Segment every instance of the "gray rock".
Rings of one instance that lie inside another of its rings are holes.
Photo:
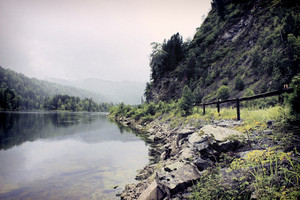
[[[226,32],[225,33],[222,37],[224,39],[228,39],[232,37],[232,35],[230,33]]]
[[[138,175],[136,175],[135,179],[138,180],[142,180],[146,179],[152,175],[154,171],[151,167],[147,166],[145,168],[140,171]]]
[[[183,148],[180,152],[179,155],[180,153],[180,158],[184,160],[189,160],[194,157],[194,154],[192,148],[186,147],[187,148]]]
[[[214,146],[214,150],[215,149],[220,152],[226,152],[235,150],[238,145],[238,143],[233,141],[228,140],[223,142],[217,144],[217,145]]]
[[[155,148],[149,148],[148,155],[151,156],[155,156],[160,154],[159,150]]]
[[[158,136],[154,136],[153,141],[156,142],[160,142],[163,138],[164,137]]]
[[[147,187],[147,189],[142,192],[138,199],[139,200],[161,200],[166,196],[163,191],[159,188],[155,180]]]
[[[193,145],[193,144],[200,143],[204,142],[208,140],[208,136],[203,134],[205,132],[201,133],[203,132],[194,132],[190,137],[188,141],[189,141],[189,143]]]
[[[194,131],[194,129],[192,128],[184,128],[186,129],[182,129],[178,131],[177,130],[178,134],[185,136],[187,136],[193,133]]]
[[[233,136],[241,136],[245,137],[243,133],[230,129],[221,127],[217,127],[210,125],[206,125],[201,129],[204,133],[206,135],[212,135],[215,140],[218,141],[225,141],[228,137]]]
[[[213,162],[209,159],[203,159],[200,157],[199,157],[193,162],[196,167],[197,165],[198,170],[201,171],[202,171],[213,165]]]
[[[166,160],[169,155],[168,156],[166,151],[165,151],[161,154],[160,159],[161,160]]]
[[[155,135],[150,135],[148,138],[149,140],[154,141]]]
[[[180,150],[178,147],[178,146],[174,141],[170,147],[171,151],[170,152],[170,156],[174,156],[178,154]]]
[[[228,128],[226,127],[232,128],[236,126],[239,126],[243,123],[240,121],[232,121],[226,120],[228,121],[222,121],[218,123],[215,124],[218,126],[223,127]]]
[[[201,151],[208,148],[209,146],[208,140],[206,140],[200,143],[194,143],[193,145],[194,149],[200,152]]]
[[[268,129],[266,130],[265,130],[262,132],[266,135],[272,135],[273,134],[272,130]]]
[[[187,137],[193,133],[194,133],[194,130],[188,129],[181,129],[183,130],[179,130],[177,135],[176,138],[176,142],[177,146],[181,146],[180,145],[179,141],[182,140],[182,139]]]
[[[200,178],[200,174],[196,168],[196,167],[192,166],[192,165],[177,161],[177,162],[171,164],[166,166],[162,169],[157,171],[156,174],[156,179],[157,183],[162,190],[170,196],[174,195],[175,194],[192,185],[192,183]]]

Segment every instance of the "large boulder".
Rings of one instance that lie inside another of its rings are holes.
[[[169,165],[168,165],[161,169],[156,172],[156,179],[157,183],[162,190],[169,196],[171,196],[191,186],[196,180],[200,179],[200,174],[196,167],[193,166],[193,165],[178,161]]]
[[[232,151],[236,149],[242,144],[241,140],[245,138],[244,134],[234,130],[222,127],[215,126],[209,125],[205,125],[207,126],[202,127],[199,131],[195,132],[189,136],[188,140],[190,148],[195,152],[194,154],[200,153],[203,159],[210,159],[215,161],[218,156],[223,152]],[[200,169],[207,167],[200,167]]]
[[[147,187],[147,189],[142,192],[138,199],[139,200],[159,200],[163,199],[166,195],[158,186],[155,180]]]
[[[243,135],[241,132],[230,129],[227,128],[214,126],[210,125],[203,126],[201,130],[205,133],[203,134],[208,135],[214,136],[212,137],[217,141],[222,142],[226,141],[227,138],[231,136],[239,136],[244,137],[244,133]]]
[[[219,151],[227,151],[234,147],[233,146],[237,145],[237,141],[240,138],[244,138],[245,136],[243,133],[230,129],[222,127],[215,126],[209,125],[205,125],[207,126],[202,127],[199,132],[196,132],[191,135],[188,140],[190,144],[193,148],[194,149],[200,152],[211,147],[216,150]],[[236,138],[237,140],[233,140],[233,138]]]
[[[180,141],[185,138],[186,138],[193,133],[194,133],[194,129],[188,128],[190,129],[184,128],[186,129],[182,129],[177,132],[176,140],[175,138],[176,144],[177,146],[181,146]]]

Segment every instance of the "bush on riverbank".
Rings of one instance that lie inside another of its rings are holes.
[[[293,152],[287,152],[279,151],[274,148],[270,148],[266,150],[254,150],[246,154],[244,158],[235,158],[231,163],[227,163],[228,167],[227,170],[220,171],[220,165],[225,163],[216,163],[216,166],[209,169],[204,173],[194,188],[191,199],[195,200],[206,199],[250,199],[251,197],[255,199],[297,199],[300,195],[300,164],[294,159]],[[229,176],[231,180],[228,180]]]
[[[230,119],[231,120],[236,119],[236,108],[231,107],[221,108],[220,113],[218,113],[216,108],[212,106],[207,106],[205,112],[204,116],[202,107],[195,107],[190,111],[190,115],[185,116],[186,113],[181,109],[180,103],[172,101],[171,103],[161,102],[155,104],[152,102],[143,104],[138,106],[134,106],[126,105],[122,103],[116,106],[109,108],[110,116],[117,117],[122,117],[134,119],[136,121],[142,122],[146,119],[150,121],[160,116],[172,120],[172,119],[177,120],[184,119],[189,121],[189,119],[200,119],[205,121]],[[265,123],[269,120],[284,122],[291,118],[289,106],[285,105],[277,105],[277,106],[260,109],[254,107],[241,109],[241,119],[246,123],[251,123],[256,121],[261,123]]]

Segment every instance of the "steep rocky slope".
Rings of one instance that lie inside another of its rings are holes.
[[[300,47],[300,39],[299,35],[300,25],[299,5],[296,1],[282,0],[250,0],[246,1],[232,0],[215,1],[212,2],[212,8],[209,14],[201,26],[197,31],[192,41],[188,43],[181,43],[182,52],[176,54],[176,47],[172,48],[165,48],[174,40],[174,36],[167,42],[161,45],[161,49],[158,48],[154,49],[151,55],[152,60],[150,64],[152,71],[152,81],[147,84],[146,93],[147,100],[156,102],[160,100],[166,101],[177,99],[181,97],[181,92],[184,85],[188,85],[194,92],[197,88],[201,91],[202,101],[210,101],[216,99],[216,92],[219,87],[226,84],[230,89],[230,97],[239,97],[244,95],[246,89],[250,89],[257,93],[269,91],[282,88],[284,84],[289,84],[293,76],[299,73],[300,69],[299,63]],[[171,67],[162,62],[168,59]],[[173,65],[171,65],[173,56],[174,58]]]

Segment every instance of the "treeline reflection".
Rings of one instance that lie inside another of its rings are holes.
[[[82,131],[94,129],[99,129],[104,126],[107,121],[101,119],[105,118],[105,116],[98,113],[81,113],[59,112],[0,112],[0,149],[7,149],[20,144],[27,141],[33,141],[39,139],[53,138],[57,137],[61,137],[74,134]],[[97,121],[97,125],[92,126],[92,124]]]

